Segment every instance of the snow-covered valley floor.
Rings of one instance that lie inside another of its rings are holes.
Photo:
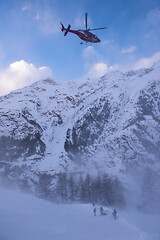
[[[114,220],[112,216],[112,209],[109,209],[109,212],[107,216],[100,216],[99,211],[99,206],[97,206],[97,216],[93,217],[93,206],[88,204],[54,204],[50,202],[39,199],[33,196],[15,191],[0,189],[0,240],[160,240],[160,215],[152,215],[125,210],[119,212],[119,216],[117,220]]]

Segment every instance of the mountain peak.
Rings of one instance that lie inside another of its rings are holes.
[[[151,68],[134,71],[123,74],[117,71],[109,73],[100,79],[81,82],[57,83],[50,79],[43,80],[5,96],[0,98],[0,162],[1,174],[17,181],[25,181],[26,177],[30,180],[32,187],[36,189],[36,181],[45,174],[53,179],[57,177],[60,172],[74,173],[76,175],[84,175],[88,172],[93,175],[104,173],[117,177],[124,180],[129,172],[139,172],[143,175],[145,169],[149,168],[153,173],[158,174],[160,165],[159,160],[160,152],[159,148],[160,138],[160,129],[159,125],[160,121],[159,106],[160,98],[159,94],[160,90],[160,61]]]
[[[159,60],[153,64],[153,68],[160,68],[160,60]]]

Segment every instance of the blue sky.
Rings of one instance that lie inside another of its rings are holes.
[[[126,71],[130,69],[137,69],[143,67],[147,67],[160,58],[160,0],[83,0],[79,1],[75,0],[32,0],[28,1],[18,0],[1,0],[0,7],[0,87],[11,90],[18,87],[23,87],[24,83],[29,84],[43,77],[51,77],[58,81],[66,81],[84,78],[85,77],[98,77],[111,70],[117,70]],[[65,38],[61,32],[59,23],[61,20],[66,27],[70,23],[73,29],[83,28],[84,24],[84,13],[88,11],[88,23],[91,28],[107,26],[107,30],[93,32],[101,39],[101,43],[91,45],[93,46],[80,45],[81,40],[77,36],[70,33]],[[16,73],[21,80],[16,83]],[[29,77],[27,83],[27,75]]]

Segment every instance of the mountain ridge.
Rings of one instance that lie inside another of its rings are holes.
[[[6,175],[19,180],[25,175],[33,181],[37,181],[37,174],[46,173],[54,176],[62,171],[66,172],[98,174],[105,172],[111,175],[124,179],[126,174],[132,169],[139,172],[145,168],[150,168],[157,174],[160,168],[160,164],[159,160],[160,152],[159,148],[160,140],[160,60],[150,68],[122,73],[117,71],[108,73],[101,78],[92,80],[88,79],[81,82],[77,82],[57,83],[50,79],[42,80],[22,89],[17,90],[5,96],[0,97],[0,141],[1,145],[0,152],[0,165],[2,175]],[[20,165],[25,167],[16,175],[17,169]]]

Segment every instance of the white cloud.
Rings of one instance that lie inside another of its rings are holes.
[[[148,58],[142,58],[138,60],[134,65],[133,63],[133,68],[134,70],[138,69],[151,67],[154,63],[160,60],[160,52],[158,52],[156,53],[150,57]]]
[[[147,16],[147,18],[150,24],[155,25],[156,25],[156,26],[160,24],[160,8],[154,8],[156,9],[152,9],[151,12],[150,10]]]
[[[88,61],[89,60],[94,58],[98,58],[96,57],[100,55],[98,53],[93,46],[89,46],[85,48],[82,52],[82,56],[84,59]]]
[[[59,32],[60,23],[58,22],[60,22],[58,17],[57,17],[55,13],[49,10],[40,10],[42,11],[38,10],[40,11],[36,11],[36,13],[33,18],[36,20],[39,25],[39,29],[43,32],[43,34],[47,35],[54,34],[58,32]]]
[[[136,51],[137,47],[135,46],[131,46],[128,48],[123,48],[121,51],[121,53],[134,53],[132,52]]]
[[[39,21],[40,19],[40,15],[39,11],[36,11],[36,13],[34,17],[35,20]]]
[[[33,83],[39,80],[44,79],[50,77],[51,79],[52,75],[52,72],[50,68],[48,67],[43,67],[37,68],[32,64],[28,63],[23,60],[12,63],[7,69],[0,71],[0,95],[3,95],[8,93],[11,91],[24,87]]]
[[[81,12],[79,15],[77,15],[76,19],[74,21],[74,26],[77,28],[84,28],[85,27],[84,22],[84,14],[83,16]]]
[[[20,10],[25,11],[29,9],[29,6],[25,6]]]
[[[148,68],[152,66],[152,65],[158,61],[160,61],[160,52],[155,53],[155,54],[148,58],[142,58],[133,63],[128,64],[128,63],[121,65],[122,64],[117,64],[108,66],[106,63],[102,62],[94,64],[88,72],[87,75],[88,78],[97,78],[101,77],[108,72],[113,71],[117,71],[117,70],[122,72],[126,72],[132,70],[136,70],[144,68]]]
[[[101,43],[102,47],[103,46],[114,43],[114,40],[102,40]]]
[[[108,64],[106,64],[102,62],[100,63],[98,63],[94,64],[90,70],[87,75],[89,78],[97,78],[101,77],[105,74],[110,70],[107,65]]]
[[[31,17],[32,21],[36,21],[37,26],[42,33],[46,35],[54,34],[58,32],[59,32],[60,23],[60,20],[55,9],[56,8],[51,8],[49,1],[41,1],[41,3],[37,1],[36,1],[31,4],[25,5],[21,8],[22,13],[23,12],[27,12],[28,13],[27,16],[29,19],[29,21]],[[52,3],[53,5],[56,1],[57,0],[52,0]]]
[[[77,28],[85,29],[85,16],[84,12],[82,13],[83,12],[79,13],[79,16],[78,14],[74,22],[74,26]],[[91,26],[92,22],[89,16],[87,16],[87,24],[88,28]]]
[[[115,71],[117,70],[122,72],[126,72],[132,70],[136,70],[146,68],[152,67],[153,64],[160,60],[160,52],[158,52],[154,54],[150,57],[146,58],[141,58],[136,61],[132,62],[127,61],[123,64],[116,64],[112,66],[108,66],[108,71]]]
[[[108,66],[100,53],[92,46],[87,46],[82,52],[82,56],[84,59],[84,66],[86,70],[87,74],[86,73],[85,78],[97,78],[101,77],[107,73],[107,72],[117,70],[117,67],[118,69],[119,65]]]

